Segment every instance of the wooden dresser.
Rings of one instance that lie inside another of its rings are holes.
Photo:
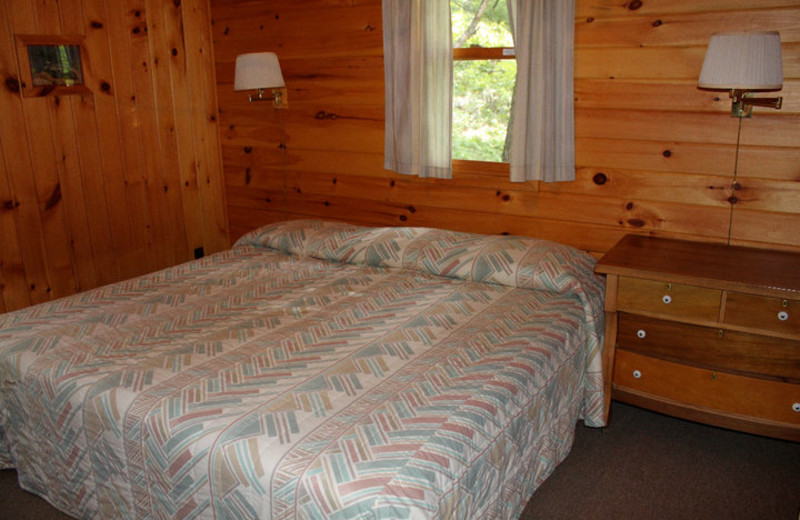
[[[733,246],[627,235],[598,262],[596,271],[607,275],[605,357],[607,394],[615,399],[664,413],[727,428],[791,440],[800,441],[800,254]]]

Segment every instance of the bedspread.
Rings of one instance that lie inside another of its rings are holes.
[[[516,518],[535,489],[569,452],[578,418],[595,427],[603,424],[601,348],[603,331],[602,284],[593,273],[593,258],[569,247],[530,238],[478,235],[422,228],[367,228],[320,221],[290,221],[260,228],[241,238],[230,250],[158,272],[0,316],[0,465],[17,468],[21,485],[70,515],[89,518],[359,518]]]

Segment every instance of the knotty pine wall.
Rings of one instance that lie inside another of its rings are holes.
[[[232,239],[258,225],[287,218],[329,218],[370,225],[436,226],[469,231],[531,235],[570,243],[599,255],[627,232],[800,250],[800,23],[800,2],[773,0],[641,0],[577,0],[575,82],[577,180],[565,184],[509,183],[506,167],[489,164],[459,164],[452,180],[417,179],[383,170],[384,102],[381,0],[211,0],[228,212]],[[732,30],[780,30],[784,44],[784,109],[757,108],[755,118],[743,120],[737,172],[736,144],[739,120],[730,117],[728,93],[697,90],[696,83],[711,33]],[[289,108],[278,112],[266,104],[248,104],[246,93],[231,90],[236,54],[272,50],[279,56],[289,93]],[[281,148],[281,128],[285,129],[285,155]]]
[[[196,247],[208,253],[228,247],[209,6],[205,0],[4,0],[0,4],[0,180],[0,312],[5,312],[193,259]],[[83,64],[88,93],[24,98],[16,35],[82,35],[86,60]]]

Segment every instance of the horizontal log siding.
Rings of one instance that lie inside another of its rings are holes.
[[[634,2],[576,0],[575,83],[577,179],[567,183],[509,183],[507,165],[456,162],[453,180],[420,179],[383,170],[384,100],[381,6],[380,0],[311,0],[298,2],[235,0],[211,0],[222,130],[223,157],[232,239],[256,226],[288,218],[330,218],[368,225],[422,225],[490,233],[515,233],[559,240],[600,255],[627,232],[789,249],[800,249],[800,93],[800,5],[790,1],[717,1],[659,0]],[[739,120],[730,117],[728,93],[698,90],[697,79],[711,32],[733,30],[778,30],[782,33],[785,81],[783,110],[757,108],[754,118],[742,121],[741,144],[737,163],[736,148]],[[289,93],[289,108],[279,113],[267,104],[249,104],[245,93],[232,91],[233,63],[239,52],[272,51],[278,53]],[[286,149],[279,147],[283,128]]]

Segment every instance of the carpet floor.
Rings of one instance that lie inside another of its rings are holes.
[[[525,509],[520,520],[649,520],[800,520],[800,444],[745,434],[684,421],[614,402],[610,427],[602,429],[590,429],[579,423],[572,452],[536,492]],[[52,507],[45,501],[18,488],[15,470],[0,471],[0,518],[27,520],[64,520],[69,518]]]

